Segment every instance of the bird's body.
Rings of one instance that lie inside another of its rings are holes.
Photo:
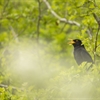
[[[91,62],[89,63],[93,62],[91,57],[84,47],[82,46],[78,47],[75,47],[74,50],[74,57],[78,65],[79,65],[83,62]]]
[[[76,39],[72,41],[74,42],[70,43],[74,46],[74,57],[78,65],[79,65],[83,62],[93,63],[93,61],[90,55],[86,50],[84,46],[84,44],[83,46],[81,40],[77,39]]]

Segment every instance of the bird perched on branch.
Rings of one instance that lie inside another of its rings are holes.
[[[73,39],[75,40],[71,40],[69,44],[72,44],[74,47],[74,57],[78,65],[80,65],[82,62],[93,63],[93,61],[90,55],[86,50],[84,46],[83,44],[82,46],[82,41],[78,39]]]

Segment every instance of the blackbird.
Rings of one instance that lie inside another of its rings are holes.
[[[71,40],[70,45],[71,43],[74,47],[74,57],[78,65],[80,65],[82,62],[93,63],[93,61],[90,55],[86,50],[84,46],[83,44],[82,46],[82,41],[78,39],[73,39],[75,40]]]

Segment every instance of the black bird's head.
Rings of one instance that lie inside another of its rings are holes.
[[[73,39],[75,40],[71,40],[70,43],[71,44],[75,47],[80,46],[82,46],[82,41],[78,39]]]

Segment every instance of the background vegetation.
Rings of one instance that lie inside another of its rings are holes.
[[[0,100],[56,100],[54,99],[61,100],[96,100],[100,98],[100,39],[100,31],[99,33],[100,27],[100,0],[81,0],[83,1],[75,0],[27,0],[0,0]],[[95,65],[88,71],[86,70],[89,65],[85,66],[85,62],[78,67],[73,57],[73,47],[68,44],[69,39],[74,39],[76,38],[81,39],[87,50],[91,55],[94,61],[95,61]]]

